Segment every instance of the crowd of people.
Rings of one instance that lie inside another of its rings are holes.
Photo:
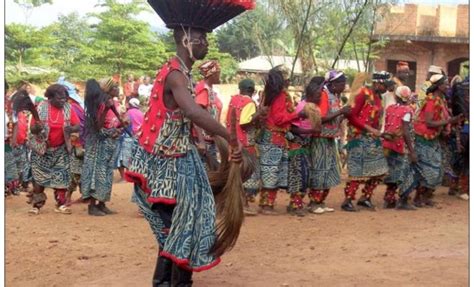
[[[138,205],[140,213],[149,223],[160,249],[153,277],[153,286],[192,286],[192,272],[207,270],[218,264],[220,256],[236,243],[242,220],[218,222],[217,215],[226,212],[237,219],[243,203],[235,198],[245,198],[242,211],[247,215],[274,215],[278,191],[286,191],[290,198],[287,213],[296,216],[333,212],[335,208],[325,205],[330,190],[341,184],[342,168],[347,168],[348,177],[341,200],[341,211],[376,210],[371,196],[378,185],[385,184],[384,209],[412,210],[435,205],[433,197],[445,174],[449,175],[451,194],[468,200],[469,148],[469,78],[454,77],[451,82],[440,67],[431,66],[421,93],[417,94],[408,87],[409,63],[399,61],[395,76],[383,71],[357,75],[352,84],[350,96],[346,96],[348,78],[342,71],[330,70],[322,77],[317,75],[305,84],[303,96],[298,100],[289,93],[290,73],[285,66],[274,67],[263,77],[264,88],[257,98],[255,81],[243,78],[238,84],[239,92],[231,97],[228,107],[224,107],[215,86],[220,81],[220,64],[214,60],[203,61],[198,67],[202,80],[195,84],[190,73],[194,63],[205,58],[208,52],[207,33],[255,5],[254,1],[234,1],[210,1],[214,15],[201,24],[187,13],[208,13],[208,6],[193,2],[167,1],[167,5],[151,4],[173,33],[177,53],[159,70],[153,83],[147,76],[139,86],[131,75],[122,87],[111,78],[87,80],[83,98],[73,83],[62,77],[46,89],[43,100],[34,96],[30,83],[23,83],[15,89],[6,89],[5,192],[7,196],[26,190],[31,214],[39,215],[47,200],[46,188],[54,190],[55,212],[70,215],[72,203],[87,203],[89,216],[106,216],[116,213],[106,205],[111,199],[114,170],[118,170],[123,179],[134,184],[132,200]],[[209,175],[218,170],[222,162],[231,162],[238,180],[228,180],[239,193],[223,212],[222,204],[227,198],[215,201],[216,191]],[[73,201],[72,196],[78,188],[81,195]],[[251,207],[258,197],[259,210]],[[222,148],[222,142],[230,150],[226,153]],[[224,109],[227,114],[222,124]],[[361,196],[356,197],[361,185]]]
[[[342,165],[346,163],[349,178],[344,189],[344,199],[340,208],[345,211],[356,211],[353,201],[360,184],[364,185],[356,205],[374,210],[371,198],[374,190],[382,181],[386,186],[384,208],[415,209],[408,201],[410,194],[414,191],[413,202],[416,207],[431,206],[434,189],[447,177],[450,185],[449,194],[468,200],[468,78],[454,77],[450,82],[440,67],[430,66],[426,82],[417,96],[406,84],[409,69],[407,63],[399,62],[395,76],[385,72],[373,73],[371,86],[363,86],[347,100],[347,79],[342,71],[329,71],[325,77],[313,77],[305,88],[303,97],[297,104],[287,91],[289,83],[288,72],[283,65],[270,70],[265,80],[264,96],[255,102],[255,81],[246,78],[238,84],[239,93],[231,98],[224,123],[229,131],[231,110],[236,111],[238,139],[256,163],[255,173],[244,183],[246,199],[245,214],[252,215],[259,213],[249,205],[259,196],[260,214],[273,214],[278,190],[286,190],[290,196],[289,213],[300,216],[310,213],[320,214],[335,211],[324,203],[331,189],[341,184]],[[111,79],[89,80],[86,84],[84,100],[79,96],[77,88],[63,77],[46,89],[45,98],[32,95],[32,85],[24,82],[13,92],[7,93],[6,181],[5,195],[27,191],[32,207],[31,212],[37,214],[46,201],[45,188],[53,188],[58,212],[69,214],[72,202],[71,195],[78,187],[82,195],[77,201],[89,201],[89,215],[102,215],[115,213],[104,205],[110,200],[114,168],[118,170],[123,180],[134,155],[132,145],[143,133],[142,124],[149,121],[149,115],[144,115],[139,93],[131,92],[132,74],[122,88]],[[215,87],[219,83],[220,71],[219,62],[211,60],[200,65],[199,69],[203,79],[194,86],[195,102],[216,121],[220,121],[223,106]],[[190,135],[207,169],[220,158],[212,136],[194,124]],[[32,101],[39,114],[39,120],[34,118],[28,110],[15,111],[14,101],[22,95]],[[41,148],[41,139],[47,144]],[[145,142],[152,143],[148,137]]]

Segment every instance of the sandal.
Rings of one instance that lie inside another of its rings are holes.
[[[55,208],[55,212],[63,214],[71,214],[72,212],[70,208],[69,209],[66,205],[62,205],[60,206]]]
[[[35,207],[34,207],[27,212],[30,214],[38,215],[40,213],[40,209]]]

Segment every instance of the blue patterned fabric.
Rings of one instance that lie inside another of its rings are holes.
[[[131,166],[131,171],[143,174],[154,198],[161,194],[176,199],[176,204],[172,215],[171,228],[167,230],[159,213],[152,209],[153,204],[148,201],[149,196],[136,184],[134,201],[136,201],[145,218],[149,223],[162,252],[170,255],[181,262],[186,262],[186,267],[193,269],[201,269],[216,263],[216,258],[209,254],[216,238],[215,202],[208,178],[196,148],[192,147],[184,157],[160,157],[146,152],[138,145],[134,146],[134,159]]]
[[[383,153],[383,149],[380,140],[365,135],[361,135],[360,138],[350,140],[347,145],[348,155],[348,159],[347,164],[348,168],[348,172],[350,179],[366,180],[371,178],[385,175],[388,171],[387,163]]]
[[[246,180],[243,184],[244,189],[247,195],[251,197],[255,197],[257,193],[260,188],[260,168],[259,161],[254,154],[249,154],[252,158],[252,160],[255,164],[255,168],[250,178]]]
[[[340,175],[340,171],[338,159],[338,148],[335,139],[331,138],[313,138],[311,143],[310,156],[311,161],[310,170],[310,188],[318,190],[329,189],[338,185],[341,183]]]
[[[132,150],[134,139],[124,132],[121,137],[120,137],[118,142],[118,146],[116,150],[117,153],[116,158],[117,158],[115,166],[116,168],[125,167],[123,168],[128,168],[131,161],[132,155]]]
[[[392,151],[391,150],[386,158],[389,169],[389,173],[384,179],[384,183],[392,183],[396,184],[399,188],[399,192],[400,196],[405,196],[412,192],[416,186],[415,187],[414,171],[406,155],[402,154]]]
[[[16,170],[19,172],[17,173],[22,172],[22,176],[21,180],[24,181],[27,179],[27,176],[24,176],[23,173],[26,163],[27,165],[28,159],[28,151],[25,143],[24,145],[19,145],[13,148],[13,154],[16,165]]]
[[[260,156],[259,160],[260,164],[260,174],[262,183],[262,187],[266,189],[272,189],[279,188],[286,189],[288,186],[288,152],[286,149],[276,145],[268,143],[260,143],[257,147]]]
[[[434,189],[442,183],[443,173],[444,175],[442,164],[443,159],[442,153],[442,149],[438,139],[428,140],[421,138],[418,135],[415,139],[415,146],[414,148],[417,154],[418,162],[415,166],[415,180],[420,186],[432,189]]]
[[[5,144],[4,162],[5,168],[5,182],[8,183],[12,181],[17,180],[19,175],[16,164],[14,155],[13,150],[8,144]]]
[[[69,187],[70,181],[70,157],[64,144],[63,146],[52,148],[48,148],[43,156],[33,152],[31,156],[31,165],[34,182],[41,186],[46,188],[65,189]]]
[[[112,129],[102,129],[96,134],[89,134],[86,140],[85,155],[81,180],[81,187],[84,199],[93,198],[102,202],[106,202],[110,200],[112,188],[113,174],[117,144],[117,139],[111,138]]]

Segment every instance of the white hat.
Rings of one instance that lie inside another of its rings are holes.
[[[434,74],[436,75],[432,75],[430,78],[430,82],[433,84],[434,84],[438,83],[441,79],[446,78],[443,75],[439,74]]]
[[[129,105],[133,107],[138,108],[140,106],[140,102],[137,98],[133,98],[129,100]]]
[[[428,70],[428,72],[438,74],[442,74],[443,72],[441,67],[433,65],[431,65]]]

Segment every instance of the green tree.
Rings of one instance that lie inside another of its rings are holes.
[[[158,67],[162,65],[166,60],[165,53],[165,47],[156,34],[151,31],[150,27],[146,22],[136,19],[139,14],[148,9],[146,3],[141,0],[132,0],[131,2],[123,3],[113,0],[104,0],[98,5],[106,9],[104,12],[90,14],[99,21],[93,31],[93,39],[91,46],[93,49],[93,57],[95,62],[101,65],[101,72],[109,75],[118,73],[122,75],[126,72],[131,71],[137,71],[154,75]]]
[[[23,9],[25,18],[25,22],[23,23],[27,24],[32,12],[35,8],[39,7],[45,4],[52,4],[54,0],[14,0],[14,2],[18,4]]]
[[[92,61],[92,55],[93,51],[90,47],[92,34],[92,30],[87,22],[87,18],[79,16],[79,14],[75,12],[67,15],[60,15],[57,21],[46,28],[54,38],[54,40],[48,47],[48,51],[50,56],[51,64],[59,70],[74,78],[83,78],[85,75],[81,71],[84,65],[90,65]]]
[[[31,65],[40,64],[44,64],[44,56],[45,48],[43,44],[53,41],[51,35],[45,30],[36,28],[32,26],[13,23],[5,26],[5,51],[7,64],[14,65],[16,66],[18,70],[22,70],[25,64]]]

